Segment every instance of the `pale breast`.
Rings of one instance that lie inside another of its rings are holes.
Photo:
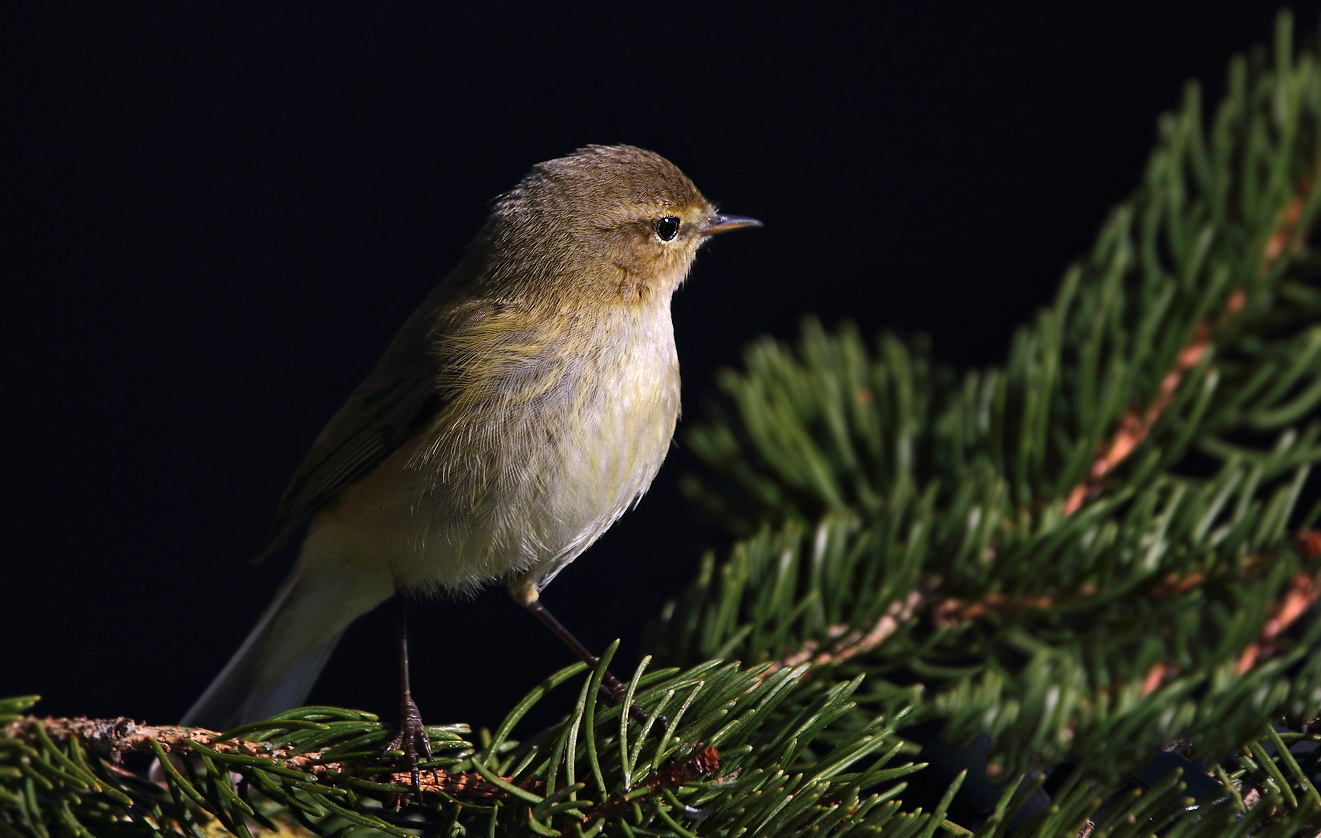
[[[362,535],[360,547],[388,565],[397,585],[406,589],[466,591],[513,573],[531,572],[541,586],[590,545],[648,488],[668,450],[679,412],[679,374],[667,299],[663,307],[624,306],[572,341],[575,351],[549,340],[503,354],[504,364],[491,375],[463,377],[462,388],[428,433],[419,436],[347,491],[333,515]]]

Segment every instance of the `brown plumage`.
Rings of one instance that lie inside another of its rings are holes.
[[[296,567],[260,622],[220,676],[189,712],[186,723],[223,727],[268,716],[301,702],[346,625],[396,592],[468,591],[503,578],[518,602],[533,607],[541,587],[592,543],[649,487],[668,449],[679,411],[679,373],[670,314],[670,296],[686,276],[700,244],[714,233],[758,223],[719,215],[682,172],[657,154],[628,146],[593,146],[536,166],[514,189],[499,198],[467,256],[411,316],[370,374],[321,433],[284,495],[268,553],[304,519],[312,518]]]

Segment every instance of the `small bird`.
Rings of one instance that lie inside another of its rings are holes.
[[[700,245],[717,233],[761,225],[754,219],[719,214],[677,167],[653,152],[629,146],[590,146],[536,166],[515,188],[497,199],[489,218],[462,261],[409,318],[376,365],[322,432],[288,486],[264,555],[274,551],[303,520],[311,518],[296,565],[238,651],[187,713],[182,724],[222,729],[265,718],[303,702],[345,628],[358,617],[399,593],[403,720],[391,749],[403,747],[417,779],[417,747],[431,753],[408,682],[406,597],[444,592],[462,594],[503,579],[515,601],[533,611],[587,662],[597,661],[543,606],[539,591],[607,530],[650,487],[671,442],[680,408],[680,377],[670,310],[671,295],[686,278]],[[617,704],[624,688],[612,675],[603,687]]]

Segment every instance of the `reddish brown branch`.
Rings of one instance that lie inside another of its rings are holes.
[[[950,626],[961,622],[980,618],[992,613],[1011,614],[1034,610],[1045,611],[1066,604],[1075,605],[1098,594],[1093,585],[1082,585],[1074,591],[1021,597],[1012,597],[992,591],[978,600],[951,598],[937,604],[932,612],[933,622],[939,626]],[[1206,585],[1213,577],[1198,569],[1183,575],[1171,573],[1148,590],[1145,595],[1150,599],[1161,599],[1184,594]],[[1297,534],[1291,542],[1308,564],[1321,557],[1321,532],[1306,530]],[[1246,558],[1235,574],[1235,580],[1244,581],[1268,566],[1276,554],[1272,551],[1262,556],[1253,555]],[[1290,622],[1300,616],[1301,612],[1290,616]]]
[[[966,620],[981,618],[991,613],[1009,614],[1032,610],[1044,611],[1065,604],[1073,604],[1095,596],[1097,592],[1096,586],[1085,584],[1070,592],[1024,597],[1010,597],[993,591],[980,599],[971,601],[953,598],[938,604],[933,613],[933,621],[939,626],[950,626]],[[1151,599],[1162,599],[1186,593],[1205,585],[1208,580],[1207,574],[1199,570],[1182,575],[1173,573],[1147,591],[1146,596]],[[1239,578],[1244,578],[1256,569],[1259,563],[1256,556],[1250,556],[1239,571]]]
[[[1295,574],[1283,596],[1272,606],[1255,639],[1239,657],[1235,672],[1241,675],[1279,651],[1281,635],[1321,601],[1321,571],[1308,566]],[[1084,586],[1070,594],[1048,595],[1012,598],[995,592],[975,601],[950,599],[938,604],[933,611],[933,622],[940,626],[949,626],[995,613],[1006,614],[1033,610],[1044,611],[1066,604],[1075,605],[1097,593],[1093,587]],[[1147,592],[1148,598],[1159,599],[1185,594],[1203,586],[1213,579],[1201,570],[1183,575],[1171,574]],[[1173,663],[1162,661],[1153,665],[1142,679],[1141,694],[1147,696],[1178,676],[1182,670]],[[1306,529],[1295,536],[1291,542],[1307,565],[1312,566],[1321,556],[1321,532]],[[1238,581],[1245,580],[1269,567],[1275,556],[1273,552],[1262,556],[1249,556],[1234,577]]]
[[[1101,491],[1105,476],[1126,459],[1145,439],[1172,402],[1175,392],[1187,373],[1198,364],[1211,346],[1212,323],[1204,322],[1197,326],[1192,340],[1180,352],[1173,367],[1163,378],[1155,398],[1143,412],[1132,408],[1119,419],[1118,429],[1113,437],[1101,446],[1101,452],[1091,465],[1087,478],[1071,490],[1065,502],[1063,512],[1070,515]],[[1223,328],[1243,307],[1245,295],[1241,289],[1232,293],[1224,313],[1214,324],[1214,328]]]
[[[825,632],[828,645],[822,648],[823,644],[814,639],[807,639],[800,648],[785,654],[762,674],[762,679],[781,669],[810,662],[815,666],[827,666],[839,664],[851,658],[877,648],[911,618],[925,600],[925,594],[915,589],[902,600],[895,601],[877,621],[865,630],[845,625],[830,626]]]
[[[1243,674],[1249,671],[1262,659],[1275,653],[1280,646],[1279,639],[1284,632],[1321,600],[1321,579],[1314,573],[1301,571],[1292,578],[1289,589],[1282,600],[1274,604],[1257,637],[1241,654],[1236,667],[1236,674]]]
[[[1321,557],[1321,532],[1313,530],[1306,530],[1299,533],[1294,539],[1293,544],[1295,548],[1306,560],[1311,561]]]
[[[1068,594],[1056,594],[1027,597],[1012,597],[996,592],[989,593],[980,599],[971,601],[957,598],[950,598],[938,604],[933,611],[932,619],[937,626],[946,627],[965,621],[981,618],[991,613],[1003,614],[1016,613],[1029,610],[1047,610],[1063,603],[1089,598],[1097,592],[1091,585],[1085,585]]]
[[[1241,288],[1232,292],[1223,311],[1218,318],[1198,324],[1190,341],[1179,353],[1173,366],[1163,378],[1157,392],[1145,410],[1135,406],[1119,418],[1117,430],[1109,440],[1102,443],[1085,479],[1070,491],[1063,506],[1064,514],[1071,514],[1103,490],[1105,477],[1132,454],[1146,439],[1157,422],[1169,407],[1176,391],[1186,376],[1203,358],[1211,346],[1213,334],[1224,329],[1242,310],[1246,302],[1246,292]],[[1303,239],[1298,228],[1304,208],[1304,196],[1312,189],[1313,179],[1308,178],[1301,184],[1299,192],[1286,206],[1277,227],[1264,248],[1261,274],[1265,275],[1286,250],[1292,254],[1299,250]]]
[[[324,762],[318,753],[296,753],[292,749],[240,739],[220,739],[221,734],[204,729],[145,725],[123,717],[107,720],[80,718],[26,718],[6,726],[4,735],[14,738],[29,738],[33,727],[40,726],[51,739],[58,742],[76,740],[92,751],[105,757],[112,765],[118,765],[125,753],[154,753],[153,742],[159,742],[166,753],[186,757],[197,753],[188,746],[195,743],[219,754],[269,758],[284,768],[306,773],[319,781],[334,782],[337,778],[361,773],[361,768],[338,762]],[[504,790],[484,779],[475,771],[459,772],[423,771],[420,790],[424,793],[439,793],[474,801],[487,801],[507,794]],[[409,772],[390,773],[384,781],[407,787],[413,783]]]

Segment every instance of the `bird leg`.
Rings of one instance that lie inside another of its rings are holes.
[[[594,655],[537,599],[533,599],[524,606],[535,615],[583,661],[594,668],[599,664],[599,659]],[[617,706],[624,701],[627,691],[627,686],[607,670],[602,679],[600,689],[613,706]],[[629,703],[628,713],[641,724],[645,724],[651,717],[635,703]],[[663,716],[659,716],[655,719],[663,732],[668,726],[668,720]]]
[[[398,608],[397,615],[401,668],[401,709],[398,733],[385,748],[386,753],[401,749],[410,768],[412,783],[415,794],[420,794],[419,744],[427,761],[432,759],[431,745],[418,708],[411,695],[407,638],[407,600],[397,595]]]

